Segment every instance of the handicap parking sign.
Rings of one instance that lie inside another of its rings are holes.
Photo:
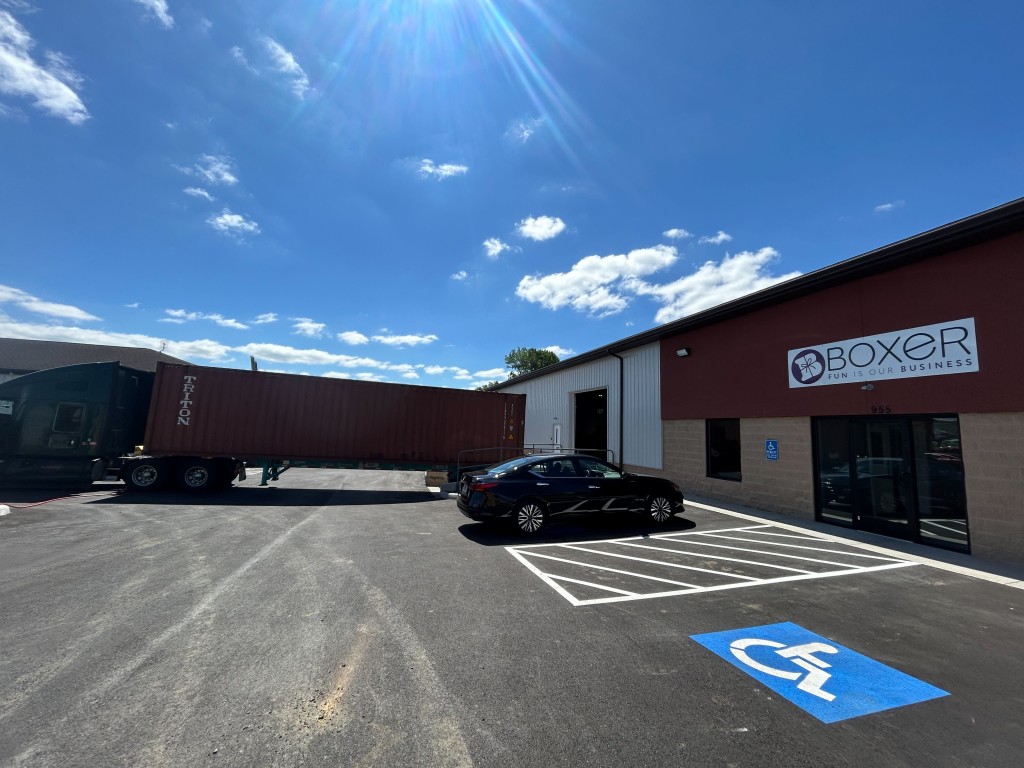
[[[691,638],[820,720],[829,723],[946,696],[946,692],[788,622],[750,628],[697,635]]]
[[[765,452],[766,460],[771,461],[779,461],[779,444],[777,440],[769,440],[771,439],[765,441]]]

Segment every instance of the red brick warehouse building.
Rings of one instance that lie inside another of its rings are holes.
[[[531,442],[608,448],[627,468],[669,476],[691,492],[807,519],[879,533],[1008,562],[1024,562],[1024,308],[1024,198],[870,252],[751,295],[628,338],[503,384],[502,390],[527,393],[526,439]]]

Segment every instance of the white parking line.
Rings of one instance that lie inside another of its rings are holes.
[[[891,558],[876,556],[853,552],[822,549],[819,547],[814,547],[791,544],[779,542],[772,542],[775,546],[809,550],[820,552],[847,555],[878,560],[890,560]],[[751,543],[765,543],[756,539],[749,539],[718,534],[696,532],[692,535],[706,536],[712,538],[720,538],[735,541],[739,541]],[[706,546],[716,546],[711,543]],[[698,542],[693,543],[704,544]]]
[[[1006,576],[996,573],[910,552],[901,552],[891,548],[816,531],[812,534],[817,538],[849,546],[855,548],[884,554],[888,554],[934,568],[1019,589],[1024,589],[1024,579],[1017,576]],[[741,520],[750,521],[763,524],[764,518],[709,504],[687,500],[686,505],[714,512]],[[806,528],[779,521],[773,521],[767,525],[798,534],[807,533]]]
[[[691,546],[706,547],[736,551],[762,555],[770,555],[783,558],[799,560],[837,566],[844,566],[848,564],[797,555],[771,552],[751,548],[739,547],[696,541],[688,541],[687,544]],[[789,568],[785,570],[794,570],[804,572],[809,572],[799,569],[793,568]],[[779,569],[784,569],[784,567],[779,565],[770,566]],[[632,546],[645,546],[643,545],[629,544]],[[764,563],[757,563],[765,565]]]
[[[772,536],[817,541],[834,547],[838,544],[835,540],[763,530],[771,526],[747,526],[742,528],[720,529],[704,532],[675,533],[575,543],[555,543],[506,547],[507,551],[574,606],[694,594],[770,584],[873,572],[917,565],[912,561],[833,549],[816,550],[850,557],[853,562],[836,562],[776,551],[731,546],[694,540],[698,535],[737,540],[728,534],[741,532],[754,539],[738,539],[750,543],[762,543],[805,550],[816,548],[760,538]],[[615,568],[599,563],[603,558],[615,558],[645,565],[683,570],[698,574],[707,574],[730,581],[726,583],[695,584],[668,579],[653,573]],[[578,578],[580,569],[587,570],[680,587],[676,589],[642,592],[610,584]],[[688,565],[669,559],[658,559],[656,555],[641,557],[612,550],[627,547],[684,558],[689,556],[701,558],[702,565],[707,565],[709,560],[722,563],[722,569]],[[768,578],[761,578],[727,570],[735,565],[788,571],[794,574]],[[754,553],[760,557],[756,560],[720,555],[708,550],[692,551],[678,547],[684,544]],[[797,560],[833,566],[833,570],[814,572],[771,561],[776,559]],[[552,549],[570,550],[598,556],[595,562],[558,556]],[[608,597],[587,597],[573,586],[613,594]],[[878,564],[862,564],[853,558],[868,558],[882,562]],[[667,546],[651,546],[650,541],[663,541]],[[573,577],[565,573],[567,567],[577,569]]]
[[[759,566],[764,566],[773,568],[777,570],[784,570],[799,573],[812,573],[812,571],[791,567],[751,560],[730,557],[718,555],[714,555],[715,560],[727,561]],[[680,549],[660,547],[654,547],[649,545],[637,544],[630,542],[618,542],[624,546],[628,546],[659,551],[668,553],[689,555],[701,557],[707,557],[709,553],[703,552],[693,552]],[[756,550],[743,550],[745,551],[756,552]],[[737,548],[722,547],[728,549],[735,549]],[[698,545],[699,542],[692,542]],[[759,580],[752,577],[753,580]]]
[[[586,548],[575,545],[561,545],[565,548],[607,556],[620,558],[664,566],[713,574],[718,575],[722,572],[714,570],[646,558],[636,557],[628,555]],[[591,543],[613,543],[626,546],[641,546],[631,544],[626,540],[616,540],[612,542],[599,541]],[[754,577],[739,576],[730,574],[736,578],[746,579],[757,581]],[[678,550],[670,550],[662,549],[659,551],[670,551],[675,552]],[[657,551],[659,548],[651,547]],[[798,570],[788,568],[785,570]],[[805,574],[806,571],[799,571]]]
[[[689,588],[696,588],[696,585],[629,571],[602,566],[589,563],[561,558],[534,552],[529,556],[548,559],[575,565],[579,565],[587,568],[610,572],[650,580],[666,583]]]

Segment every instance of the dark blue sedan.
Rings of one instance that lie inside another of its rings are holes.
[[[641,512],[655,523],[664,523],[683,509],[684,496],[678,485],[664,478],[627,472],[599,459],[583,454],[543,454],[519,457],[478,472],[463,474],[459,484],[458,507],[462,513],[473,520],[488,521],[504,518],[511,520],[523,534],[537,534],[552,516],[573,513],[597,513]]]

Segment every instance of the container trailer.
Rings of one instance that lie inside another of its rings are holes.
[[[189,365],[159,363],[155,373],[131,369],[114,362],[68,366],[25,375],[0,384],[0,485],[86,483],[116,472],[131,491],[176,487],[197,491],[227,485],[256,465],[262,469],[264,483],[289,468],[299,466],[428,470],[456,477],[460,468],[494,463],[522,452],[525,395],[440,388]]]

